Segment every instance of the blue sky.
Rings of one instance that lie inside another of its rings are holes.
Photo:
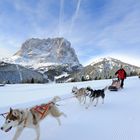
[[[16,51],[20,49],[22,43],[26,40],[30,38],[64,37],[71,42],[72,46],[75,50],[81,63],[85,65],[91,62],[97,58],[109,56],[117,58],[129,63],[139,65],[140,67],[140,4],[140,0],[0,0],[0,57],[8,57],[13,55]]]

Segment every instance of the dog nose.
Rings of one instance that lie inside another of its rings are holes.
[[[1,127],[1,130],[3,130],[3,127]]]

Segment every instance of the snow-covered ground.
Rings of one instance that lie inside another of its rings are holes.
[[[114,92],[106,91],[105,103],[101,105],[101,99],[97,107],[92,106],[91,105],[89,109],[85,109],[85,105],[80,105],[75,98],[71,98],[66,100],[62,100],[59,104],[60,104],[59,109],[63,111],[67,116],[67,118],[61,117],[61,121],[62,125],[60,127],[57,122],[54,118],[50,117],[46,117],[41,123],[41,136],[40,140],[140,140],[140,108],[140,79],[137,77],[132,77],[125,80],[125,89]],[[94,81],[78,83],[54,84],[23,84],[7,85],[4,87],[0,87],[0,113],[7,112],[9,109],[9,107],[18,108],[25,108],[42,103],[45,103],[53,97],[53,96],[58,95],[63,99],[72,96],[71,91],[73,86],[83,87],[90,86],[95,89],[102,89],[107,85],[111,85],[111,80],[102,80],[98,81]],[[35,132],[31,129],[25,129],[22,134],[19,140],[23,140],[27,139],[34,140],[35,136]],[[7,133],[0,131],[0,140],[11,140],[15,132],[15,129],[13,129]],[[4,122],[4,118],[0,117],[0,127]]]

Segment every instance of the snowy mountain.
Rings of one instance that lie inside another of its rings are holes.
[[[121,61],[110,57],[106,57],[108,58],[102,58],[97,61],[96,61],[92,63],[86,67],[85,68],[88,73],[89,73],[89,77],[91,74],[97,76],[95,77],[91,77],[94,78],[100,79],[106,78],[104,79],[111,78],[113,77],[115,72],[119,69],[122,64],[123,66],[123,67],[126,71],[127,72],[127,76],[129,76],[138,75],[138,74],[140,71],[140,67],[135,66]]]
[[[94,89],[103,89],[106,85],[110,85],[112,81],[110,80],[96,80],[85,82],[72,83],[56,84],[25,84],[27,85],[19,84],[7,85],[4,87],[0,87],[0,113],[8,112],[10,107],[15,108],[22,109],[26,109],[33,106],[43,104],[41,103],[46,103],[51,100],[55,96],[60,96],[62,100],[56,104],[59,104],[58,108],[66,114],[68,118],[60,117],[61,122],[61,126],[59,126],[56,120],[50,116],[46,117],[40,124],[40,130],[41,128],[40,136],[40,140],[94,140],[140,140],[140,124],[139,126],[140,118],[140,113],[139,109],[140,103],[140,95],[138,91],[140,90],[140,79],[137,77],[126,78],[125,82],[124,89],[120,89],[118,92],[114,92],[106,91],[105,96],[104,104],[100,103],[103,101],[99,98],[98,106],[94,107],[95,102],[88,108],[90,109],[85,109],[85,106],[89,104],[88,96],[85,105],[80,103],[72,96],[71,91],[73,86],[77,86],[78,88],[90,86]],[[34,140],[36,136],[34,130],[27,128],[25,128],[20,136],[19,140],[25,140],[30,138],[30,140]],[[16,128],[12,128],[9,132],[6,133],[0,130],[0,140],[12,140],[16,130]],[[4,123],[5,119],[1,115],[0,120],[0,128]]]
[[[11,61],[17,64],[20,64],[24,66],[44,71],[47,70],[48,66],[59,66],[59,65],[72,69],[81,67],[81,64],[80,64],[74,49],[71,47],[71,43],[65,39],[63,38],[53,38],[43,39],[33,38],[28,40],[23,43],[20,50],[14,54],[12,58],[11,57]]]
[[[77,71],[80,69],[82,69],[82,65],[80,64],[74,49],[71,47],[71,43],[65,39],[63,38],[53,38],[43,39],[33,38],[24,42],[21,47],[19,51],[18,51],[10,58],[3,58],[2,61],[14,64],[18,64],[30,69],[35,70],[43,74],[47,77],[49,78],[49,80],[53,81],[55,80],[55,76],[59,76],[64,74],[65,73],[69,74],[73,72],[73,71]]]
[[[120,67],[122,64],[123,66],[123,67],[126,71],[127,72],[127,76],[129,76],[138,75],[140,72],[140,67],[139,67],[125,63],[119,60],[109,57],[107,58],[102,58],[98,60],[97,60],[90,64],[84,67],[81,71],[77,72],[75,72],[72,74],[64,78],[59,79],[59,81],[80,81],[96,79],[96,80],[99,79],[106,79],[113,78],[115,73]]]

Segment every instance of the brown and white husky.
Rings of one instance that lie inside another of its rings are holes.
[[[39,124],[41,120],[43,120],[46,116],[50,115],[55,118],[58,122],[59,125],[61,125],[61,123],[59,117],[62,115],[66,117],[66,116],[62,111],[61,113],[56,105],[56,103],[59,99],[60,101],[60,97],[56,96],[50,102],[46,104],[42,104],[38,106],[34,106],[34,107],[23,110],[17,109],[11,109],[10,107],[10,111],[6,117],[6,119],[4,125],[0,129],[6,132],[7,132],[13,128],[11,127],[17,127],[16,133],[15,134],[12,140],[18,140],[19,137],[25,127],[32,128],[36,131],[36,134],[37,136],[35,140],[39,140],[40,136],[40,128]]]

